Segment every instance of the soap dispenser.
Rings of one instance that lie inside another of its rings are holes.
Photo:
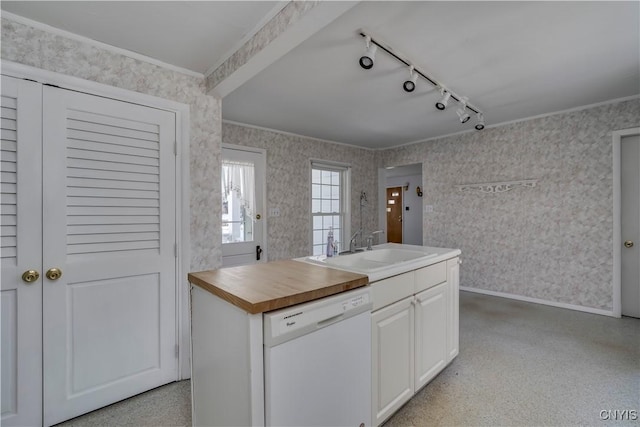
[[[335,248],[334,244],[333,227],[329,227],[328,235],[327,237],[326,256],[329,257],[333,257]]]

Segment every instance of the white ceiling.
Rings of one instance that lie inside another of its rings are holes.
[[[366,28],[461,96],[468,96],[471,103],[483,110],[487,125],[495,124],[628,96],[640,93],[640,65],[639,2],[363,2],[350,10],[223,100],[223,118],[230,120],[346,143],[376,148],[398,145],[475,128],[475,119],[460,125],[453,102],[444,112],[435,108],[439,93],[423,79],[413,94],[404,92],[401,85],[408,75],[407,68],[378,49],[374,68],[365,71],[357,63],[364,50],[364,41],[355,31],[361,27]]]
[[[461,126],[455,113],[455,102],[443,113],[433,107],[439,95],[422,79],[414,93],[405,93],[400,86],[408,74],[406,68],[379,50],[373,69],[364,70],[357,65],[365,42],[355,31],[365,28],[414,61],[416,65],[484,111],[486,122],[490,125],[639,94],[640,90],[640,2],[433,2],[361,2],[223,99],[223,119],[371,148],[383,148],[473,129],[474,119]],[[282,2],[143,1],[139,2],[19,2],[1,1],[2,10],[199,73],[214,69],[286,3]]]

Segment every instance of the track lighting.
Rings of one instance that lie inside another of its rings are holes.
[[[433,77],[418,67],[414,66],[415,62],[404,56],[377,37],[375,37],[368,31],[361,29],[357,33],[365,39],[366,45],[364,54],[360,57],[359,62],[360,66],[365,69],[371,69],[374,64],[377,48],[379,48],[405,66],[409,68],[409,78],[403,82],[403,88],[405,92],[415,92],[417,85],[417,81],[419,77],[425,80],[438,90],[439,88],[440,97],[435,105],[438,110],[445,110],[451,98],[460,104],[456,112],[461,123],[467,123],[471,118],[470,114],[475,112],[477,121],[475,125],[476,130],[484,130],[485,124],[482,110],[468,103],[468,98],[460,96]]]
[[[359,63],[362,68],[366,69],[370,69],[373,67],[375,59],[375,55],[377,48],[376,44],[371,43],[371,37],[366,36],[366,49],[364,55],[360,58]]]
[[[456,112],[459,118],[461,123],[466,123],[469,119],[470,121],[470,116],[466,111],[466,105],[468,98],[466,97],[460,97],[459,104],[460,102],[460,107],[458,108]]]
[[[450,92],[446,91],[443,87],[441,90],[442,98],[435,104],[436,108],[440,110],[444,110],[446,107],[451,96]]]
[[[415,90],[416,84],[418,78],[418,74],[414,72],[414,67],[412,64],[409,68],[409,80],[405,81],[403,85],[403,89],[407,92],[411,92]]]

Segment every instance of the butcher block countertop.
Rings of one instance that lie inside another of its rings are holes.
[[[188,277],[189,282],[233,304],[251,314],[266,312],[310,301],[367,285],[369,281],[366,275],[339,270],[292,260],[279,261],[190,273]]]

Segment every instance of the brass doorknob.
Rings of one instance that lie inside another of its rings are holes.
[[[60,269],[56,268],[50,268],[46,273],[46,277],[50,280],[55,280],[59,279],[62,275],[62,271]]]
[[[40,276],[38,271],[34,270],[27,270],[29,271],[25,271],[22,275],[22,280],[28,283],[31,283],[38,280],[39,276]]]
[[[632,248],[634,246],[634,242],[630,240],[628,240],[624,242],[624,246],[627,248]]]

